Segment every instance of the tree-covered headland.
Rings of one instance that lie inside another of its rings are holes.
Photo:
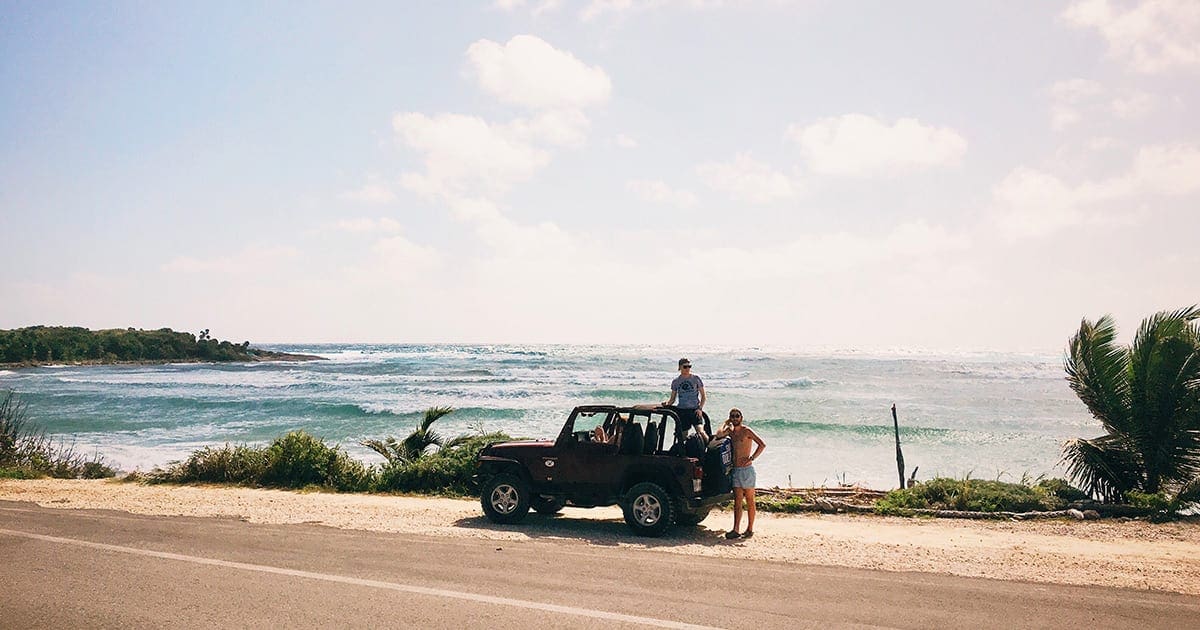
[[[91,330],[80,327],[33,326],[24,328],[0,331],[0,362],[9,364],[82,363],[182,361],[251,361],[267,359],[293,358],[288,355],[252,348],[248,341],[238,344],[212,338],[206,328],[197,335],[165,328],[156,330],[124,329]]]

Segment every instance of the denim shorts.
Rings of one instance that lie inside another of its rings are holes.
[[[756,487],[756,475],[754,467],[752,465],[743,467],[734,467],[732,473],[732,485],[736,488],[747,488],[752,489]]]

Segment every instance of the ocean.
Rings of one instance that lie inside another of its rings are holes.
[[[408,435],[427,407],[446,405],[457,409],[434,426],[444,437],[479,431],[502,431],[515,436],[554,439],[571,408],[577,405],[657,403],[666,399],[679,355],[687,355],[705,384],[710,415],[717,425],[736,406],[768,445],[757,465],[759,486],[801,487],[853,482],[882,490],[898,486],[890,405],[897,404],[906,469],[919,466],[918,479],[949,476],[1018,481],[1023,477],[1062,476],[1059,451],[1065,438],[1098,436],[1103,431],[1067,386],[1059,355],[984,353],[805,351],[763,348],[708,348],[682,352],[677,348],[635,346],[530,345],[396,345],[328,344],[271,346],[267,349],[318,355],[328,360],[299,363],[181,364],[125,366],[61,366],[0,370],[0,390],[12,389],[27,403],[31,421],[81,450],[98,452],[121,470],[146,470],[182,459],[199,447],[227,443],[263,443],[290,430],[303,429],[337,444],[368,464],[382,459],[357,444],[360,439]]]

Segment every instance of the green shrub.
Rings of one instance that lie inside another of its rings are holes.
[[[261,480],[264,485],[287,487],[302,487],[310,485],[325,485],[337,454],[337,450],[329,447],[322,440],[302,431],[293,431],[275,439],[267,448],[266,453],[267,463]]]
[[[293,431],[273,441],[266,449],[267,464],[262,477],[262,485],[297,488],[313,485],[325,486],[347,491],[359,491],[369,489],[374,476],[362,463],[350,457],[337,446],[326,445],[323,440],[303,431]]]
[[[241,445],[226,444],[221,447],[205,447],[191,453],[186,460],[170,466],[164,470],[158,470],[146,475],[146,481],[153,483],[227,483],[252,486],[260,484],[266,467],[266,449]]]
[[[1125,494],[1126,503],[1134,507],[1148,509],[1157,512],[1165,512],[1178,506],[1173,506],[1172,502],[1165,491],[1161,491],[1156,493],[1146,493],[1134,491],[1130,491]]]
[[[1090,498],[1085,492],[1071,485],[1067,480],[1059,478],[1042,479],[1032,489],[1041,496],[1043,504],[1046,508],[1051,510],[1064,509],[1069,503],[1086,500]]]
[[[376,489],[380,491],[431,493],[466,495],[474,492],[472,478],[475,473],[475,464],[478,453],[489,443],[512,440],[510,436],[500,433],[490,433],[471,437],[410,462],[398,461],[383,468],[380,472]]]
[[[1037,489],[1021,484],[971,479],[961,480],[946,478],[937,478],[910,488],[891,491],[876,503],[877,512],[885,514],[903,514],[912,509],[928,509],[991,512],[1007,511],[1021,512],[1057,509],[1065,503],[1055,491],[1071,494],[1066,490],[1053,483],[1047,484],[1047,488]]]
[[[773,497],[756,496],[755,501],[756,509],[766,512],[787,513],[797,513],[811,508],[812,502],[802,497],[794,496],[781,499]],[[730,508],[733,502],[727,502]]]
[[[153,483],[225,483],[252,486],[299,488],[315,485],[345,491],[361,491],[369,489],[374,484],[375,476],[373,469],[350,457],[337,446],[329,446],[322,440],[303,431],[294,431],[277,438],[265,447],[227,444],[221,447],[206,447],[194,452],[184,461],[147,475],[147,481]]]
[[[45,475],[31,469],[22,467],[6,467],[0,466],[0,479],[37,479],[45,476]]]

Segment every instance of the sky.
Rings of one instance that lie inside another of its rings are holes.
[[[0,329],[40,324],[202,330],[233,341],[676,344],[814,348],[904,348],[1060,352],[1082,319],[1112,314],[1127,336],[1147,314],[1200,303],[1200,2],[1190,0],[971,2],[636,0],[330,3],[27,2],[0,2]]]

